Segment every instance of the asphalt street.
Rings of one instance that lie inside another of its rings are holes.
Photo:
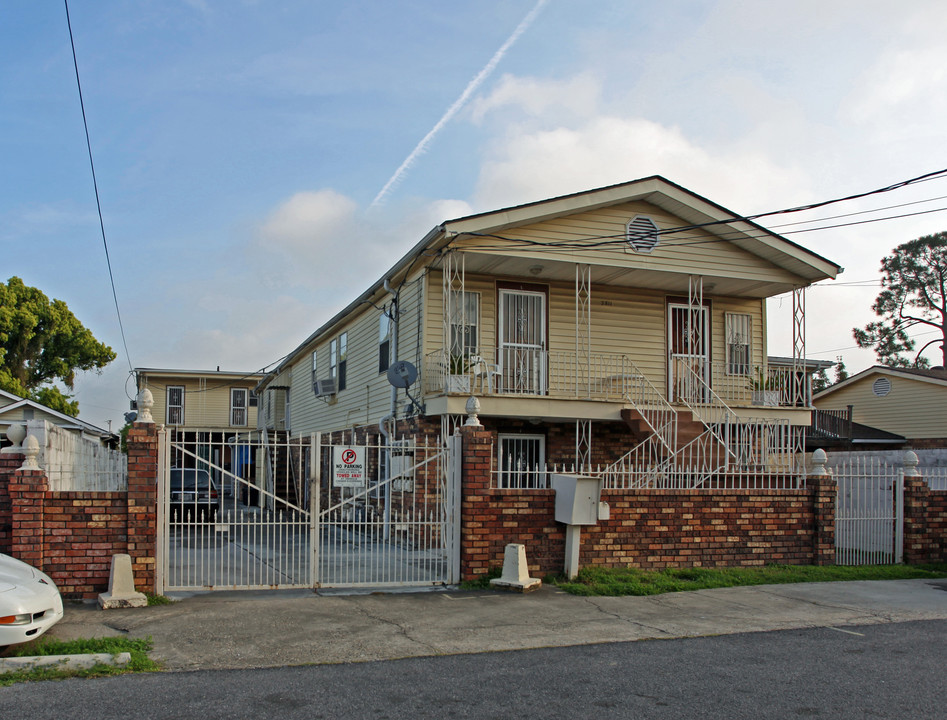
[[[563,718],[729,718],[944,718],[947,707],[947,685],[943,681],[947,620],[936,620],[788,630],[673,640],[627,642],[300,667],[158,673],[87,680],[21,684],[0,689],[0,718],[89,720],[171,718],[246,718],[283,720],[333,718]]]

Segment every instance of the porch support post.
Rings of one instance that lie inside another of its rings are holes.
[[[806,349],[805,306],[805,287],[793,287],[793,366],[792,379],[790,387],[792,404],[796,406],[808,406],[810,401],[807,393],[808,378],[805,367]]]
[[[576,314],[575,329],[575,368],[575,398],[590,398],[592,385],[591,350],[591,328],[590,265],[577,263],[576,267],[575,290],[575,310]]]
[[[464,254],[456,250],[451,250],[445,255],[443,276],[444,338],[444,350],[447,355],[448,373],[454,372],[456,368],[452,367],[452,356],[453,350],[451,332],[453,326],[457,325],[460,329],[460,352],[463,353],[468,349],[464,347],[464,330],[467,326],[466,309],[466,304],[464,300],[465,280],[465,259]]]
[[[591,470],[591,421],[588,419],[576,419],[576,448],[575,455],[576,471],[581,473]]]
[[[706,357],[703,333],[703,277],[691,275],[689,279],[688,298],[688,324],[685,340],[684,350],[690,358],[699,357]],[[693,372],[686,373],[685,385],[687,388],[685,397],[691,401],[704,398],[704,388],[697,386],[698,381],[704,379],[706,368],[701,365],[693,368]]]

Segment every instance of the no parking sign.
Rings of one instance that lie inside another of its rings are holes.
[[[333,459],[333,487],[364,487],[366,470],[365,457],[365,447],[342,447],[336,446],[334,450]]]

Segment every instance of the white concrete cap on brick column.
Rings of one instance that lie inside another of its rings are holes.
[[[36,437],[29,434],[23,442],[22,454],[25,458],[20,470],[40,470],[37,460],[40,450],[39,442]]]
[[[0,453],[15,454],[19,454],[23,451],[21,445],[27,434],[25,425],[16,423],[9,426],[5,434],[12,445],[2,449]]]
[[[138,415],[136,422],[143,423],[155,423],[151,411],[154,405],[154,400],[152,392],[148,388],[144,388],[139,394],[137,398],[136,404]]]
[[[522,592],[526,592],[537,589],[541,586],[541,579],[528,577],[528,569],[524,545],[511,543],[505,546],[503,569],[501,577],[490,580],[490,586]]]
[[[145,594],[135,591],[134,579],[131,558],[129,554],[115,554],[112,558],[109,587],[108,592],[100,594],[98,598],[99,605],[103,609],[142,607],[148,606]]]

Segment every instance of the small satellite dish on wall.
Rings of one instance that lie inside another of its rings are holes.
[[[416,368],[412,363],[405,361],[396,361],[390,365],[387,371],[387,377],[390,384],[397,388],[408,389],[417,379],[418,372]]]

